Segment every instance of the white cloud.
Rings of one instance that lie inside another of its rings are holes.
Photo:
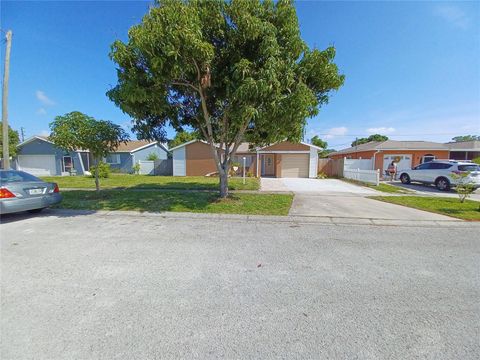
[[[42,130],[39,135],[42,136],[48,137],[50,134],[50,132],[46,130]]]
[[[435,8],[435,14],[451,24],[459,28],[464,29],[468,28],[470,24],[470,19],[464,11],[457,6],[453,5],[446,5],[441,4]]]
[[[36,91],[36,96],[39,101],[44,105],[47,106],[51,106],[55,105],[55,102],[48,97],[43,91],[39,90]]]
[[[370,128],[365,131],[370,134],[391,134],[391,133],[395,132],[396,129],[392,127],[379,127],[377,128]]]
[[[36,113],[39,115],[46,115],[47,113],[45,109],[46,108],[39,108]]]
[[[331,139],[335,137],[336,136],[342,136],[344,135],[348,132],[348,128],[343,126],[341,127],[332,128],[328,130],[326,136],[325,134],[325,139]]]

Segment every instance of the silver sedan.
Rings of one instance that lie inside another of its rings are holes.
[[[0,214],[5,214],[26,211],[34,213],[38,212],[47,207],[61,202],[62,198],[57,183],[47,183],[36,177],[23,171],[9,170],[0,170]]]

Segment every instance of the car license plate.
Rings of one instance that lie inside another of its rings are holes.
[[[40,188],[38,189],[30,189],[29,192],[30,195],[39,195],[44,193],[44,188]]]

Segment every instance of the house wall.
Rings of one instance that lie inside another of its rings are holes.
[[[147,160],[147,158],[151,153],[155,153],[158,157],[159,160],[167,159],[168,155],[166,151],[161,147],[157,144],[154,144],[148,147],[137,151],[133,153],[133,162],[135,163],[139,160]]]
[[[127,152],[118,152],[120,153],[115,153],[120,155],[120,163],[118,164],[109,164],[111,169],[115,169],[123,173],[130,173],[133,171],[132,168],[134,164],[133,159],[131,154]]]
[[[195,142],[185,146],[186,156],[186,176],[203,176],[209,173],[217,172],[217,168],[213,158],[211,150],[210,145],[199,141],[200,142]]]
[[[63,165],[63,156],[70,156],[72,157],[74,169],[76,170],[78,175],[83,175],[83,170],[80,161],[80,155],[76,152],[71,152],[69,153],[57,147],[53,144],[39,139],[35,139],[18,148],[17,155],[55,155],[56,171],[56,175],[62,175]],[[16,158],[14,162],[16,165]]]
[[[391,154],[410,155],[412,159],[412,168],[420,164],[421,164],[423,156],[430,154],[434,155],[438,159],[447,159],[449,154],[449,150],[385,150],[380,153],[376,154],[375,163],[375,169],[380,169],[381,174],[386,169],[383,169],[383,164],[384,160],[383,155]]]
[[[292,143],[287,141],[283,141],[285,142],[278,143],[268,147],[262,149],[262,151],[310,151],[310,147],[306,145],[298,143]]]

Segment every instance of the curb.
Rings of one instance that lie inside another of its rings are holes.
[[[197,220],[221,220],[269,223],[286,223],[312,225],[330,225],[337,226],[353,225],[376,226],[428,227],[459,227],[463,228],[467,227],[480,228],[480,222],[470,222],[459,220],[399,220],[375,218],[353,218],[349,217],[309,216],[297,216],[293,215],[283,216],[248,215],[230,214],[213,214],[178,212],[161,212],[157,213],[151,212],[125,211],[100,211],[82,210],[60,209],[49,209],[44,215],[74,216],[79,215],[92,215],[108,217],[113,216],[143,217],[150,218],[180,220],[184,219]]]

